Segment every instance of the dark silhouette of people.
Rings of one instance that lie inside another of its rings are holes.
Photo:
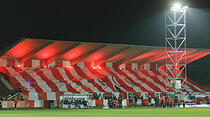
[[[131,93],[128,98],[129,98],[129,107],[133,106],[132,105],[133,99],[131,95]]]
[[[139,98],[140,97],[136,94],[134,97],[135,108],[137,106],[137,102]]]
[[[159,104],[159,97],[157,96],[155,96],[155,107],[158,108]]]
[[[14,106],[16,110],[17,106],[18,100],[16,95],[13,100],[14,102]]]
[[[122,109],[122,100],[123,100],[121,95],[119,95],[118,100],[120,109],[121,107]]]

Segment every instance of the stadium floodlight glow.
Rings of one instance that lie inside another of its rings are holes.
[[[170,10],[173,11],[187,11],[185,10],[189,7],[187,6],[185,6],[181,7],[183,6],[179,3],[175,3],[171,8]]]
[[[171,11],[179,11],[181,8],[181,4],[180,3],[176,3],[172,6]]]

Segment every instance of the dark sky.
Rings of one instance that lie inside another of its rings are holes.
[[[22,37],[26,37],[46,39],[68,40],[73,41],[86,41],[97,42],[120,43],[147,45],[164,46],[164,13],[176,0],[64,0],[5,0],[0,2],[0,49],[7,47]],[[206,48],[210,49],[210,0],[178,0],[190,7],[187,16],[187,47],[194,48]],[[198,65],[201,65],[200,69],[206,77],[210,78],[209,68],[210,64],[210,56],[199,62],[194,62],[190,64],[189,69],[197,69]],[[200,64],[201,62],[206,64]]]

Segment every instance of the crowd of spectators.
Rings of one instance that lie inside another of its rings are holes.
[[[87,108],[88,106],[88,102],[83,98],[77,98],[77,99],[72,97],[68,98],[69,97],[65,97],[63,100],[63,104],[69,107],[66,108]]]

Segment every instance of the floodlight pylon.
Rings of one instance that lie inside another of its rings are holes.
[[[181,6],[177,4],[176,6],[172,7],[170,11],[166,11],[165,16],[165,51],[168,57],[167,58],[165,61],[166,63],[166,73],[167,73],[166,77],[167,81],[171,84],[171,88],[172,88],[175,90],[179,90],[185,87],[187,76],[187,68],[186,53],[187,55],[186,46],[186,16],[187,8],[186,6],[182,7]]]

